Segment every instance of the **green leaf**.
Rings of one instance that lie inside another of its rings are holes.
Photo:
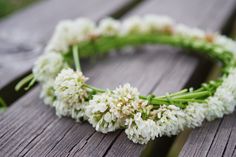
[[[7,108],[7,105],[3,99],[3,98],[0,97],[0,112],[4,112]]]

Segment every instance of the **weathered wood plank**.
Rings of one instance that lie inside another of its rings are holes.
[[[226,116],[222,119],[216,120],[213,122],[209,123],[205,123],[203,127],[193,130],[189,137],[180,154],[180,156],[186,157],[189,156],[193,157],[194,156],[222,156],[229,157],[233,156],[234,150],[235,152],[236,141],[236,137],[235,133],[236,125],[235,119],[236,117],[236,113],[234,113],[234,114]]]
[[[105,135],[94,131],[87,123],[79,124],[70,119],[66,118],[58,119],[55,115],[54,111],[48,107],[42,104],[42,101],[38,99],[39,89],[35,89],[11,107],[7,112],[3,114],[0,120],[0,135],[2,143],[0,145],[0,153],[3,152],[5,156],[25,155],[28,156],[32,155],[37,156],[104,156],[138,156],[145,147],[143,146],[134,144],[127,139],[124,133],[119,131]],[[167,91],[165,90],[174,91],[180,89],[187,83],[197,69],[199,69],[199,64],[204,65],[196,57],[181,54],[178,50],[166,47],[149,47],[138,50],[136,54],[118,54],[109,56],[94,65],[90,65],[85,71],[86,75],[91,78],[90,83],[102,87],[110,88],[122,83],[129,82],[140,89],[142,93],[146,94],[152,91],[158,94]],[[141,14],[149,12],[159,13],[160,12],[168,14],[182,22],[192,25],[197,25],[205,28],[208,27],[205,17],[215,11],[212,6],[217,5],[223,5],[217,1],[191,1],[187,0],[183,1],[163,1],[147,1],[131,14]],[[197,19],[192,19],[199,13],[199,8],[201,8],[201,16]],[[228,12],[232,12],[230,8],[225,8]],[[227,1],[232,5],[234,1]],[[222,27],[223,23],[217,25]],[[204,78],[204,75],[199,78]],[[205,2],[204,6],[201,4]],[[217,28],[219,31],[221,28]]]
[[[121,0],[112,2],[108,0],[85,1],[81,0],[49,0],[47,1],[42,1],[1,21],[0,22],[0,52],[1,56],[0,65],[0,74],[1,78],[0,83],[0,95],[9,103],[13,102],[18,95],[14,94],[14,87],[17,81],[13,81],[30,71],[34,61],[42,52],[43,48],[50,37],[56,24],[63,19],[71,19],[85,16],[94,20],[97,20],[103,17],[112,15],[118,13],[122,9],[131,6],[135,2],[140,0]],[[12,93],[12,97],[10,95],[5,93]],[[96,9],[91,11],[91,8],[96,8]]]
[[[232,119],[230,120],[235,122],[234,123],[232,126],[230,126],[232,129],[230,135],[229,133],[229,138],[226,148],[225,147],[224,151],[225,149],[224,154],[225,157],[230,156],[234,157],[235,155],[236,157],[236,131],[235,116],[236,114],[233,114],[235,115],[230,117],[234,117],[233,121]]]

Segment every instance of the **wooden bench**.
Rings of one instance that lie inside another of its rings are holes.
[[[26,94],[22,91],[16,95],[13,87],[18,80],[29,72],[35,59],[39,56],[42,50],[49,38],[56,23],[62,19],[69,18],[74,18],[83,16],[98,20],[106,16],[113,16],[117,18],[125,18],[132,15],[140,15],[150,13],[169,15],[178,21],[192,26],[196,26],[207,30],[218,31],[225,33],[229,32],[234,18],[236,4],[236,0],[148,0],[144,1],[136,0],[121,0],[117,1],[103,0],[84,1],[80,0],[41,0],[41,1],[19,12],[0,21],[0,51],[1,55],[0,66],[0,95],[11,105],[6,112],[0,115],[0,156],[78,156],[82,157],[87,156],[115,156],[138,156],[142,155],[151,156],[149,149],[152,147],[151,153],[157,153],[153,156],[165,156],[176,137],[168,138],[167,137],[159,138],[147,145],[141,145],[135,144],[128,140],[126,136],[122,130],[107,134],[102,134],[96,131],[87,123],[77,123],[71,119],[67,118],[58,118],[53,109],[45,105],[39,97],[40,88],[37,86]],[[113,88],[119,84],[129,82],[140,89],[141,93],[146,94],[152,92],[156,94],[162,94],[179,90],[184,87],[189,86],[198,86],[201,82],[205,80],[210,71],[213,64],[207,60],[197,56],[188,55],[181,52],[184,50],[163,46],[152,46],[148,45],[134,50],[130,53],[126,54],[119,52],[106,56],[95,62],[84,61],[83,64],[85,75],[90,77],[90,83],[99,87],[108,88]],[[235,120],[236,113],[210,123],[206,123],[200,128],[194,129],[191,133],[179,156],[236,156],[235,146],[236,144],[236,124]]]

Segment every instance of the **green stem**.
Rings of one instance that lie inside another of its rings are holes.
[[[159,98],[154,98],[152,99],[151,99],[150,103],[153,104],[167,104],[180,103],[195,102],[205,102],[204,100],[198,99],[194,99],[188,98],[190,99],[184,98],[175,98],[171,99],[165,98],[157,99]]]
[[[27,91],[28,90],[35,84],[36,80],[34,77],[29,83],[27,87],[23,89],[25,89]]]
[[[189,89],[183,89],[183,90],[173,93],[168,94],[163,96],[159,96],[158,98],[163,98],[167,96],[175,96],[183,94],[189,91],[187,90]]]
[[[79,54],[78,47],[79,46],[75,45],[73,47],[73,56],[76,70],[79,71],[81,71],[80,61],[79,58]]]
[[[105,90],[98,88],[95,87],[87,84],[84,84],[84,86],[95,91],[99,93],[104,93],[105,91]]]
[[[17,84],[15,87],[15,90],[18,91],[25,85],[29,82],[32,82],[30,81],[34,79],[34,75],[32,73],[30,74],[25,77],[19,82]]]
[[[201,91],[203,92],[199,92],[187,93],[183,95],[180,95],[174,96],[171,98],[175,99],[182,98],[180,99],[190,98],[194,98],[194,99],[208,96],[210,95],[210,92],[206,91]]]
[[[0,108],[4,108],[8,106],[7,105],[3,99],[4,98],[0,97]]]
[[[0,97],[0,112],[2,112],[6,111],[7,107],[7,105],[4,100]]]

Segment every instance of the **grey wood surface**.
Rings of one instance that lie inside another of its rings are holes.
[[[7,156],[98,156],[139,156],[145,148],[145,145],[134,144],[128,140],[123,131],[117,131],[113,133],[103,134],[97,132],[87,123],[76,123],[72,120],[68,118],[57,118],[53,109],[44,105],[42,101],[38,97],[40,88],[36,87],[9,108],[0,118],[0,154]],[[164,46],[147,46],[137,49],[127,49],[117,53],[114,53],[101,59],[95,63],[85,64],[84,70],[86,75],[90,77],[90,83],[99,87],[112,88],[122,83],[130,82],[134,86],[138,87],[143,95],[152,92],[158,94],[162,94],[168,91],[170,92],[178,90],[187,85],[198,83],[205,78],[211,64],[206,60],[199,59],[199,57],[183,54],[181,50]],[[143,14],[147,13],[166,14],[186,24],[216,31],[222,30],[227,20],[234,11],[235,1],[231,0],[177,0],[173,1],[169,0],[150,0],[142,3],[135,9],[131,11],[126,17],[130,15]],[[214,130],[215,122],[210,124]],[[233,148],[233,140],[231,146]]]
[[[221,156],[228,157],[235,157],[236,155],[236,124],[235,120],[236,116],[236,112],[234,114],[226,116],[224,118],[216,120],[213,122],[203,123],[205,124],[201,127],[193,130],[189,136],[187,141],[184,146],[179,156],[184,157],[197,157],[201,156],[206,157],[204,156],[215,157]]]

